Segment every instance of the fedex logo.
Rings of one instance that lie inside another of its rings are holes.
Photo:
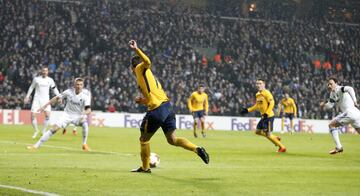
[[[193,129],[193,120],[186,120],[186,117],[182,116],[181,115],[178,119],[178,123],[177,128],[180,129]],[[211,121],[205,121],[205,129],[208,130],[214,130],[213,124],[215,123]]]
[[[306,120],[299,120],[298,123],[294,123],[294,130],[297,132],[307,132],[312,133],[314,132],[313,127],[315,126],[307,123],[306,124]],[[286,118],[284,122],[285,128],[288,131],[290,131],[291,127],[290,128],[290,123]]]
[[[132,116],[127,114],[125,115],[124,116],[124,127],[127,128],[139,128],[141,125],[142,119],[135,119],[130,117]]]
[[[249,119],[249,121],[245,123],[241,122],[238,122],[238,119],[236,118],[232,118],[231,121],[231,130],[241,131],[250,130],[256,130],[257,120],[255,119]]]

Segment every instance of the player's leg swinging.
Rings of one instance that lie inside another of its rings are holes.
[[[53,125],[52,128],[51,128],[43,134],[41,138],[33,145],[32,146],[28,146],[28,149],[36,149],[40,147],[44,142],[48,141],[50,137],[56,133],[60,128],[58,125]]]
[[[272,127],[273,129],[272,121],[268,119],[261,119],[258,124],[257,129],[255,133],[259,135],[261,135],[265,137],[273,143],[274,145],[279,147],[278,152],[286,152],[286,148],[285,147],[280,141],[280,137],[277,136],[272,134]]]

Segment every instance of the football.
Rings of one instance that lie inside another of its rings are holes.
[[[158,154],[154,153],[150,153],[150,167],[153,168],[158,167],[160,163],[160,158]]]

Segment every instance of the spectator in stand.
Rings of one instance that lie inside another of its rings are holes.
[[[71,85],[66,78],[73,78],[78,75],[87,77],[88,85],[92,91],[94,109],[106,111],[109,104],[108,98],[115,99],[114,105],[122,112],[142,112],[145,108],[137,107],[133,100],[137,93],[131,74],[125,68],[128,64],[128,52],[124,41],[136,36],[145,44],[144,51],[150,55],[157,68],[153,71],[162,81],[172,102],[176,103],[174,109],[176,113],[187,113],[186,99],[191,90],[186,87],[198,83],[203,83],[211,89],[217,89],[215,93],[209,96],[209,103],[216,103],[218,115],[237,115],[240,107],[252,105],[254,101],[253,94],[257,91],[251,84],[256,80],[255,75],[259,74],[268,82],[267,87],[272,91],[277,102],[285,89],[294,96],[294,100],[299,100],[299,118],[331,118],[333,113],[327,114],[317,109],[318,101],[312,97],[321,97],[327,93],[321,82],[326,76],[334,74],[347,85],[354,86],[355,90],[360,89],[360,68],[359,63],[360,27],[356,25],[347,25],[342,18],[312,13],[305,17],[296,17],[294,14],[299,4],[294,2],[285,5],[280,1],[273,2],[262,0],[257,1],[256,13],[246,16],[242,11],[246,3],[240,3],[233,7],[233,1],[227,1],[220,4],[213,4],[203,8],[189,8],[185,6],[170,6],[165,2],[135,0],[131,1],[83,1],[79,3],[26,0],[2,0],[0,26],[0,70],[4,78],[1,85],[2,108],[19,108],[23,106],[17,97],[23,97],[40,63],[50,66],[50,75],[56,82],[60,91],[66,89]],[[313,59],[325,59],[331,64],[327,71],[322,69],[320,60],[316,65],[312,65]],[[225,18],[221,16],[244,17],[249,18]],[[360,22],[356,14],[352,20]],[[336,62],[341,62],[342,68],[337,67]],[[328,21],[342,22],[342,24],[333,23]],[[145,23],[147,30],[143,31]],[[222,94],[218,99],[217,93]]]

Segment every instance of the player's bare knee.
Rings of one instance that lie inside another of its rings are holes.
[[[140,136],[139,139],[140,143],[145,143],[149,141],[150,139],[144,136]]]
[[[171,137],[169,138],[168,136],[167,138],[167,142],[171,145],[175,145],[175,142],[176,138],[174,137],[175,138]]]
[[[176,141],[176,137],[174,133],[174,131],[170,131],[165,134],[167,141],[170,145],[175,145]]]
[[[139,139],[140,142],[145,142],[145,139],[144,138],[140,136]]]

